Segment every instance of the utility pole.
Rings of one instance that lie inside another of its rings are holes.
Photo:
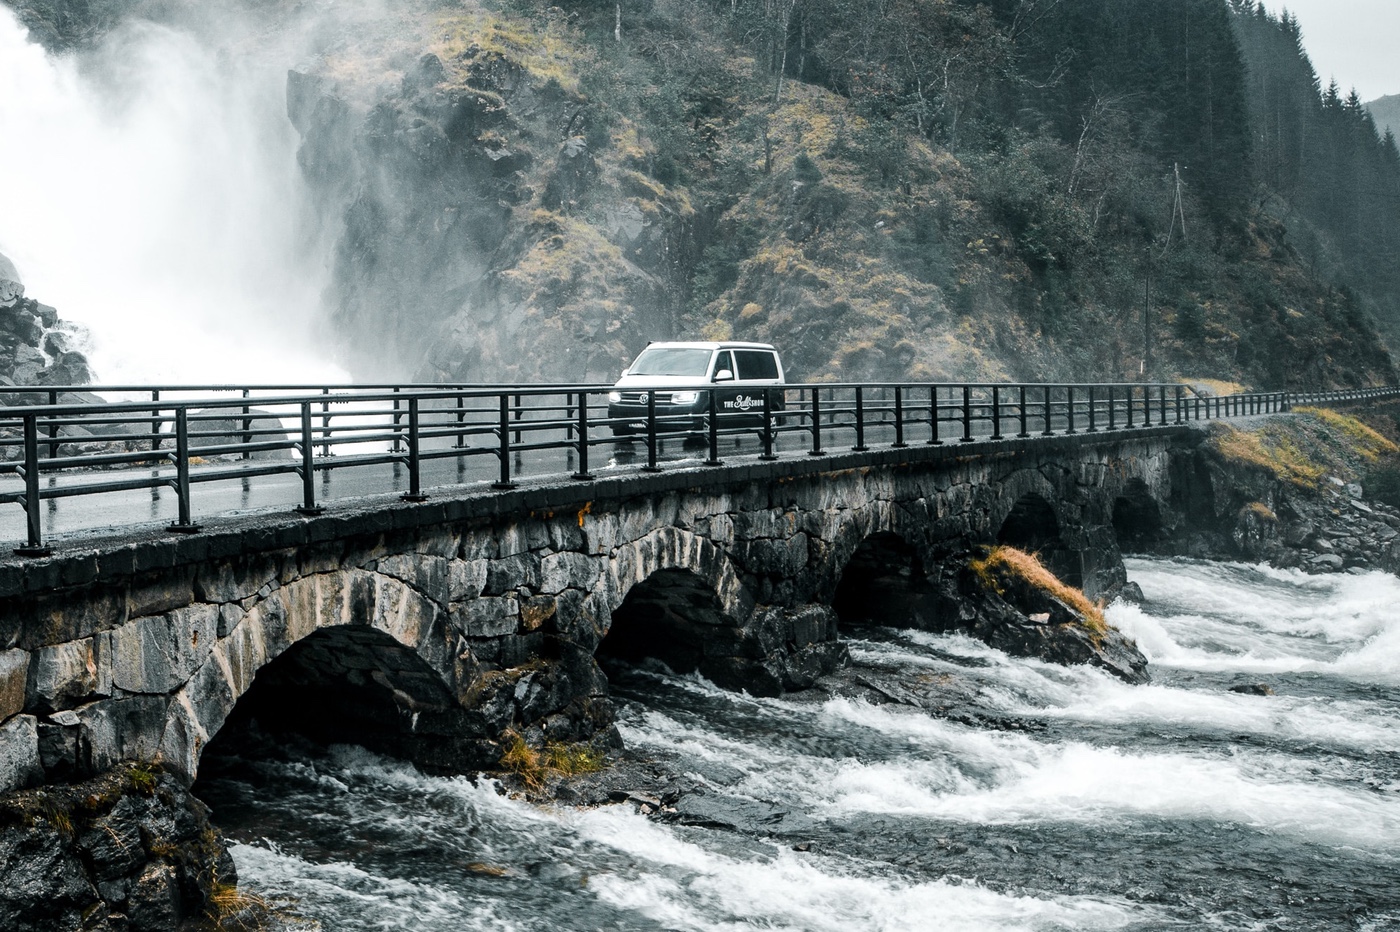
[[[1151,272],[1149,266],[1145,274],[1143,316],[1143,330],[1144,350],[1141,370],[1143,377],[1147,376],[1151,368],[1151,335],[1150,302]]]

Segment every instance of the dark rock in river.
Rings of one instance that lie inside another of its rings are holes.
[[[62,932],[79,929],[172,932],[205,915],[216,886],[236,884],[234,864],[210,822],[208,809],[171,776],[135,767],[122,767],[79,784],[21,791],[0,797],[0,927],[10,932]]]

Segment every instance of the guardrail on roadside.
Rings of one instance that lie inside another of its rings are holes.
[[[900,447],[1155,427],[1292,410],[1298,404],[1340,404],[1400,398],[1400,387],[1319,393],[1255,392],[1206,398],[1174,383],[1021,384],[880,382],[803,384],[750,389],[744,412],[720,410],[715,385],[644,387],[646,413],[608,416],[609,385],[230,385],[5,387],[0,396],[23,403],[0,408],[0,482],[8,475],[22,479],[22,488],[0,491],[0,503],[21,504],[27,516],[27,543],[15,553],[45,556],[40,503],[58,498],[170,487],[176,494],[179,514],[168,530],[190,534],[201,529],[193,519],[192,489],[202,483],[288,474],[301,477],[301,514],[321,513],[314,476],[352,467],[390,465],[408,470],[407,501],[423,501],[422,464],[433,459],[495,459],[497,490],[515,488],[525,452],[562,452],[562,462],[538,471],[591,482],[590,453],[601,444],[642,443],[646,453],[640,472],[659,471],[658,451],[664,438],[685,432],[705,444],[705,466],[721,466],[720,438],[756,435],[762,460],[777,460],[780,439],[800,455],[825,456],[830,445],[852,441],[851,450],[869,450],[871,443]],[[700,393],[699,418],[670,413],[672,395]],[[94,401],[95,393],[141,395],[139,400]]]

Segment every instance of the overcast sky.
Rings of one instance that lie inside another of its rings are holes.
[[[1384,95],[1400,94],[1400,0],[1265,0],[1266,7],[1275,14],[1286,8],[1295,15],[1302,29],[1304,45],[1325,88],[1334,77],[1345,95],[1354,86],[1363,101],[1368,102]]]

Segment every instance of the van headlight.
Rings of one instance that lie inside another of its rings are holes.
[[[608,395],[608,401],[611,403],[620,403],[622,400],[622,393],[618,391],[610,391]]]
[[[698,400],[699,394],[697,391],[684,391],[682,392],[673,392],[670,399],[672,404],[685,405],[693,404]]]

